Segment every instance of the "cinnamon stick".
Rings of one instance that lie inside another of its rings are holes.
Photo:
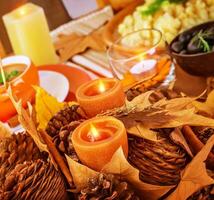
[[[184,125],[186,126],[183,126],[182,130],[183,136],[184,136],[186,140],[189,144],[190,145],[194,155],[195,154],[196,154],[202,149],[204,145],[198,138],[192,129],[189,125]],[[209,168],[214,169],[214,154],[211,152],[210,152],[208,157],[207,161],[206,161]]]
[[[73,179],[67,166],[65,162],[60,154],[52,141],[51,137],[44,131],[43,130],[39,130],[41,136],[47,146],[49,150],[49,151],[53,157],[60,168],[62,172],[66,178],[70,186],[72,187],[73,183]]]

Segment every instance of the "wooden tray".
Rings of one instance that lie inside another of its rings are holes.
[[[138,6],[144,3],[144,0],[136,0],[135,2],[131,4],[126,8],[117,13],[108,23],[105,28],[103,35],[104,40],[109,46],[114,42],[120,37],[118,31],[117,33],[118,27],[118,26],[123,20],[126,16],[133,13],[137,6]]]

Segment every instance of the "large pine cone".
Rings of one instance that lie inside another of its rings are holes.
[[[79,106],[77,105],[72,105],[72,106],[64,108],[65,109],[61,110],[52,117],[47,126],[46,130],[48,134],[52,137],[57,136],[59,132],[62,127],[69,124],[70,122],[79,120],[85,118],[80,114],[79,110],[78,112]]]
[[[77,126],[81,124],[82,120],[78,120],[80,121],[75,121],[61,128],[61,129],[58,135],[57,135],[53,138],[55,145],[61,153],[69,155],[71,158],[77,162],[81,162],[80,161],[74,149],[73,145],[71,141],[71,137],[72,133]]]
[[[11,173],[7,175],[4,185],[0,189],[0,200],[27,200],[31,199],[46,200],[67,200],[67,194],[64,182],[59,172],[57,172],[52,164],[45,162],[41,160],[30,162],[26,162],[22,164],[17,165],[11,172]]]
[[[10,171],[14,169],[16,165],[24,162],[25,161],[29,161],[44,157],[44,156],[39,150],[33,140],[28,134],[24,133],[17,133],[19,134],[14,134],[7,138],[0,140],[0,186],[3,184],[5,177]]]
[[[214,185],[210,185],[208,186],[207,186],[196,192],[191,196],[187,199],[190,200],[213,200],[214,198]],[[213,178],[214,180],[214,171],[208,171],[209,176]]]
[[[157,142],[137,137],[129,137],[129,152],[128,159],[130,163],[140,171],[140,179],[145,182],[156,185],[173,185],[178,183],[180,179],[180,173],[187,163],[188,157],[186,152],[179,146],[175,144],[167,137],[159,136],[160,137]]]
[[[98,176],[93,178],[89,179],[87,187],[82,190],[81,191],[77,198],[79,200],[140,200],[140,199],[129,185],[127,182],[121,181],[113,176],[114,175],[99,174]]]

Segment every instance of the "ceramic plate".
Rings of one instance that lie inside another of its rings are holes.
[[[57,64],[55,65],[48,65],[40,66],[38,67],[39,71],[43,71],[44,70],[57,72],[63,75],[68,79],[69,83],[69,92],[75,93],[78,87],[82,84],[86,82],[91,80],[92,79],[85,71],[78,69],[77,68],[70,65],[61,64]]]
[[[40,85],[43,88],[50,94],[56,98],[57,98],[58,101],[63,102],[66,98],[68,94],[69,90],[69,82],[67,78],[63,75],[57,72],[49,71],[39,71]]]

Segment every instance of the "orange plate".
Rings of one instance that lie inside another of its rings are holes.
[[[45,70],[54,71],[62,74],[68,79],[69,83],[69,93],[65,101],[70,101],[75,99],[75,95],[74,95],[78,87],[82,84],[86,82],[91,80],[91,78],[87,73],[82,70],[76,68],[63,64],[57,64],[55,65],[50,65],[38,66],[38,70],[40,71]]]

